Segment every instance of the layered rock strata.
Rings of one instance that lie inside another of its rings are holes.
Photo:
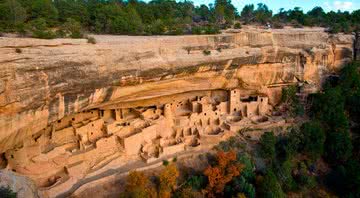
[[[82,184],[108,173],[110,169],[120,168],[141,158],[146,163],[151,164],[164,157],[198,150],[208,145],[212,145],[231,134],[247,128],[263,129],[286,125],[286,120],[273,108],[278,104],[283,86],[300,83],[307,92],[315,91],[320,88],[324,77],[337,71],[346,63],[353,59],[354,35],[330,35],[319,29],[287,29],[285,30],[247,30],[237,33],[217,35],[191,36],[134,37],[122,36],[94,36],[98,44],[90,44],[84,39],[74,40],[66,39],[46,40],[10,38],[0,38],[0,140],[1,162],[2,166],[32,178],[41,190],[41,195],[45,197],[65,196]]]

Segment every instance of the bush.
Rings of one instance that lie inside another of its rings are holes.
[[[203,54],[206,56],[207,56],[211,55],[211,51],[209,50],[203,50]]]
[[[88,37],[87,40],[88,43],[95,44],[97,43],[95,38],[93,37]]]
[[[191,32],[192,30],[192,34],[200,35],[204,33],[204,31],[202,27],[197,27],[199,26],[195,27],[192,27]]]
[[[77,21],[73,19],[69,18],[68,18],[66,22],[65,22],[61,28],[61,29],[65,34],[65,36],[68,36],[72,38],[82,38],[83,36],[83,34],[81,28],[81,24]]]
[[[163,164],[164,166],[168,166],[169,165],[169,161],[167,160],[163,160]]]
[[[291,22],[292,27],[297,28],[303,28],[303,25],[298,22],[299,21],[294,20],[292,21]]]
[[[308,169],[305,163],[301,162],[300,165],[299,175],[296,177],[297,181],[302,187],[306,189],[310,189],[314,188],[317,184],[316,180],[314,176],[309,175],[307,169]]]
[[[153,22],[148,26],[147,25],[146,32],[147,34],[154,35],[160,35],[164,34],[166,26],[165,28],[165,26],[164,22],[161,20],[159,19]]]
[[[333,25],[332,23],[328,29],[328,32],[332,34],[336,34],[340,32],[341,30],[341,26],[337,23],[333,23]]]
[[[296,190],[297,189],[297,185],[292,175],[292,165],[291,161],[288,160],[281,164],[281,166],[278,166],[276,170],[276,174],[278,179],[281,184],[283,190],[287,192]]]
[[[18,48],[17,49],[16,47],[15,52],[20,54],[21,52],[22,54],[22,49]]]
[[[219,34],[220,33],[220,29],[216,26],[212,25],[208,26],[205,28],[205,34]]]
[[[244,144],[239,137],[235,136],[231,137],[225,141],[221,141],[217,146],[216,144],[215,149],[220,150],[227,152],[231,150],[235,149],[239,150],[244,148]]]
[[[17,193],[12,191],[8,186],[8,188],[4,187],[0,187],[0,197],[3,198],[15,198],[17,197]]]
[[[248,181],[242,176],[238,177],[236,177],[236,178],[232,180],[230,184],[226,186],[224,191],[225,195],[224,197],[238,197],[235,195],[242,194],[246,195],[247,198],[255,198],[256,191],[254,185],[252,184]]]
[[[192,189],[196,190],[200,190],[206,187],[207,181],[207,180],[206,176],[202,175],[196,176],[198,175],[193,176],[195,175],[192,176],[186,180],[186,185],[191,187]]]
[[[17,25],[16,23],[15,30],[20,36],[26,36],[27,34],[28,25],[27,25],[24,23],[18,23]]]
[[[273,28],[276,29],[283,29],[284,28],[284,24],[283,24],[280,22],[274,22],[272,25]]]
[[[237,22],[236,24],[235,22],[234,29],[241,29],[242,28],[241,23]]]
[[[31,28],[32,36],[36,38],[45,39],[52,39],[56,37],[56,35],[52,31],[48,29],[48,26],[45,19],[41,18],[39,18],[32,21],[31,22]]]

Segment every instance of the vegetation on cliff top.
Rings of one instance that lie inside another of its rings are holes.
[[[281,9],[276,15],[265,4],[251,5],[246,5],[242,11],[238,11],[229,0],[214,0],[214,4],[196,6],[190,1],[160,0],[153,0],[147,3],[136,0],[113,0],[109,1],[95,0],[0,0],[0,32],[16,32],[22,35],[44,38],[66,37],[77,38],[82,37],[82,31],[107,34],[152,35],[209,34],[218,34],[219,30],[231,27],[238,29],[242,27],[240,21],[244,24],[265,24],[270,23],[275,28],[281,28],[285,25],[291,25],[295,27],[310,26],[318,26],[327,27],[332,32],[351,32],[358,28],[358,21],[360,21],[360,10],[352,12],[326,12],[320,7],[316,7],[305,14],[299,7],[288,10]]]

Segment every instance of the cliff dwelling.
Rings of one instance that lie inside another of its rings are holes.
[[[201,153],[222,141],[245,131],[254,140],[259,139],[259,134],[269,129],[279,127],[287,127],[292,121],[277,109],[283,88],[292,85],[300,85],[304,96],[319,90],[324,77],[340,69],[343,64],[352,60],[353,50],[353,35],[339,35],[331,37],[325,32],[317,30],[296,30],[290,29],[285,31],[245,30],[243,32],[214,35],[163,37],[135,37],[96,35],[97,44],[90,44],[84,39],[67,39],[41,40],[26,38],[12,38],[0,39],[0,53],[6,55],[0,57],[0,164],[2,168],[27,176],[34,181],[42,197],[66,197],[82,186],[99,179],[112,176],[121,170],[143,167],[150,167],[167,159],[197,152]],[[23,48],[22,53],[16,53],[13,48]],[[204,49],[212,52],[205,56]],[[18,41],[25,43],[25,47],[20,45]]]
[[[248,95],[243,93],[241,89],[207,91],[198,96],[196,92],[189,97],[178,100],[174,98],[171,102],[153,106],[125,108],[95,109],[74,114],[63,118],[43,129],[29,138],[25,139],[21,145],[17,148],[9,150],[4,155],[7,160],[7,168],[32,178],[39,187],[46,188],[67,186],[106,165],[116,158],[129,159],[136,157],[149,164],[159,158],[197,149],[203,145],[213,144],[220,141],[228,133],[237,132],[244,128],[253,126],[259,123],[271,125],[283,119],[271,116],[272,108],[266,95]]]

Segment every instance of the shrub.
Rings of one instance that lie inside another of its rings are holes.
[[[52,31],[48,29],[48,26],[45,19],[41,18],[39,18],[32,21],[31,22],[31,28],[32,36],[36,38],[45,39],[52,39],[56,37],[56,35]]]
[[[171,165],[164,167],[166,168],[162,170],[159,176],[159,193],[160,197],[170,197],[171,193],[175,188],[177,183],[177,179],[179,175],[179,172],[175,164],[171,164]]]
[[[95,38],[93,37],[88,37],[87,40],[88,43],[95,44],[97,43]]]
[[[131,171],[127,177],[126,180],[125,192],[119,197],[155,197],[156,191],[152,186],[151,183],[144,173],[135,171]]]
[[[340,24],[336,23],[333,23],[333,25],[332,23],[328,29],[328,32],[332,34],[336,34],[340,32],[341,32],[341,28]]]
[[[147,30],[146,30],[149,34],[154,35],[159,35],[164,34],[166,27],[163,21],[159,19],[153,22],[149,25]]]
[[[255,198],[256,191],[254,185],[252,184],[248,181],[242,176],[238,177],[237,177],[231,181],[230,185],[227,185],[225,188],[225,196],[223,197],[239,197],[235,195],[237,195],[241,194],[246,195],[243,197],[251,198]]]
[[[17,25],[16,23],[15,30],[20,36],[26,36],[27,34],[28,25],[27,25],[24,23],[18,23]]]
[[[208,26],[205,28],[205,34],[219,34],[220,33],[220,29],[216,26],[212,25]]]
[[[169,161],[167,160],[163,160],[163,164],[164,166],[168,166],[169,165]]]
[[[274,22],[272,25],[274,29],[283,29],[284,27],[284,25],[280,22]]]
[[[65,34],[65,36],[68,36],[72,38],[82,38],[83,36],[83,34],[81,28],[81,24],[77,21],[73,19],[69,18],[68,18],[66,22],[65,22],[61,28],[61,29]]]
[[[203,54],[206,56],[211,55],[211,51],[209,50],[203,50]]]
[[[7,187],[0,187],[0,197],[3,198],[15,198],[17,197],[17,193],[12,191],[9,187],[5,188]]]
[[[298,22],[297,20],[295,20],[291,21],[291,23],[292,27],[297,28],[303,28],[303,25]]]
[[[236,24],[235,22],[234,29],[241,29],[242,28],[241,23],[237,22]]]
[[[207,180],[206,176],[202,175],[196,176],[197,175],[193,176],[195,175],[191,176],[191,177],[187,179],[186,184],[187,185],[191,187],[192,187],[192,189],[196,190],[200,190],[206,187]]]
[[[244,148],[244,144],[239,137],[235,136],[231,137],[225,141],[221,141],[217,146],[216,144],[215,149],[227,152],[234,149],[239,150]]]
[[[192,30],[192,34],[197,34],[198,35],[203,34],[204,31],[202,27],[192,27],[191,32]]]
[[[21,52],[22,54],[22,49],[18,48],[17,49],[16,47],[15,52],[20,54]]]

